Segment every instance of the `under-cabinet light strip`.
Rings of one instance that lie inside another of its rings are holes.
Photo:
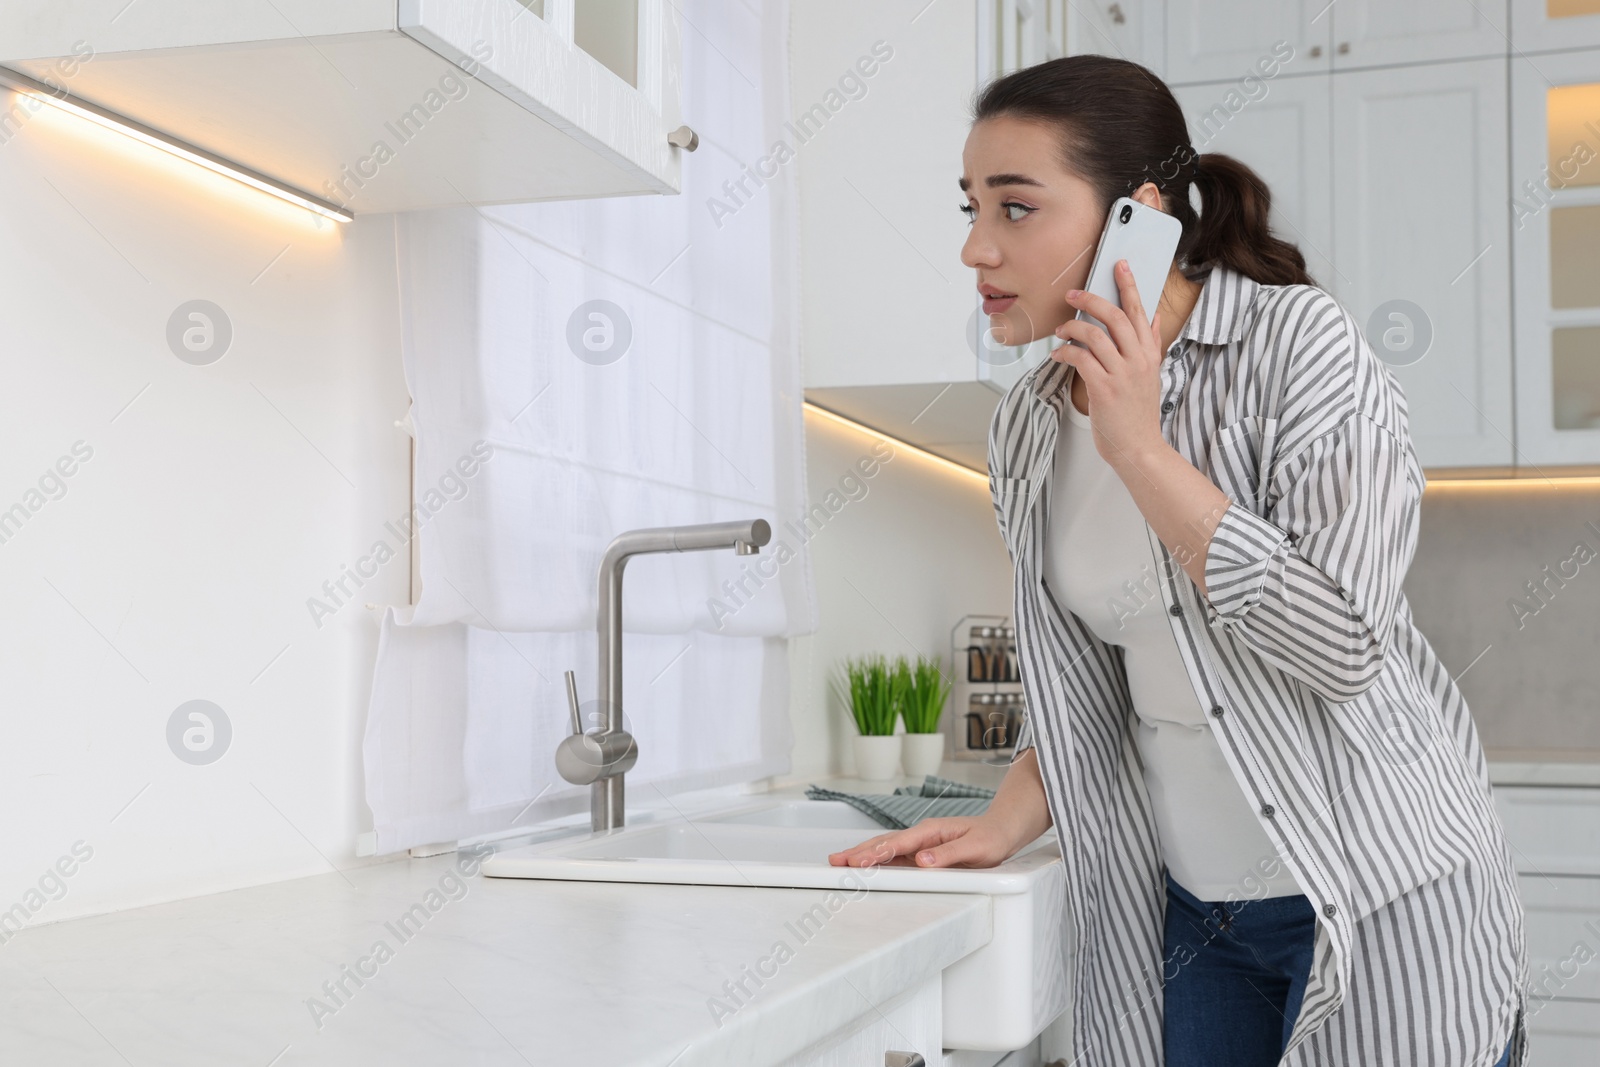
[[[93,104],[57,92],[49,86],[8,68],[0,67],[0,84],[74,115],[85,119],[270,195],[335,221],[350,222],[355,217],[350,211],[126,117]]]
[[[954,472],[981,480],[987,484],[988,478],[986,473],[953,461],[832,411],[806,399],[803,403],[805,409],[859,432],[891,442],[898,447],[902,447]]]

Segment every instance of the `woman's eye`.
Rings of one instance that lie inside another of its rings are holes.
[[[1037,209],[1017,202],[1007,201],[1000,205],[1006,213],[1006,217],[1011,221],[1018,221],[1027,214]],[[963,204],[958,206],[958,210],[967,216],[969,225],[975,220],[976,208],[970,204]],[[1011,213],[1013,209],[1023,212],[1022,216],[1015,215]]]

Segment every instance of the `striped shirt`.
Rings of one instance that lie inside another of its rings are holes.
[[[1514,867],[1493,805],[1485,757],[1462,694],[1413,621],[1401,584],[1415,548],[1424,478],[1409,438],[1407,401],[1347,310],[1325,291],[1309,285],[1264,285],[1220,264],[1189,275],[1204,284],[1197,303],[1160,367],[1164,440],[1229,496],[1205,556],[1205,599],[1168,548],[1145,527],[1163,566],[1159,585],[1190,680],[1208,713],[1230,768],[1277,852],[1318,912],[1312,969],[1283,1063],[1375,1067],[1492,1067],[1512,1036],[1512,1067],[1525,1063],[1528,968]],[[994,413],[989,440],[990,488],[1000,530],[1014,565],[1014,611],[1026,713],[1015,755],[1034,747],[1067,873],[1075,1067],[1161,1067],[1161,985],[1184,961],[1163,959],[1164,880],[1160,845],[1135,750],[1134,713],[1120,647],[1102,641],[1053,595],[1042,575],[1058,429],[1072,367],[1047,358],[1008,390]],[[1237,900],[1256,895],[1242,882]]]

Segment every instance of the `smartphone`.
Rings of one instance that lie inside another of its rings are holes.
[[[1121,259],[1128,260],[1144,312],[1152,320],[1172,265],[1183,226],[1176,217],[1127,197],[1120,197],[1112,204],[1096,250],[1084,290],[1105,298],[1120,308],[1122,304],[1114,271],[1115,265]],[[1080,308],[1075,317],[1105,329],[1104,323]]]

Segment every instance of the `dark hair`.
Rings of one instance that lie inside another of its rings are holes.
[[[1265,285],[1314,284],[1299,248],[1269,232],[1270,190],[1252,169],[1234,157],[1214,152],[1199,155],[1192,149],[1183,112],[1167,85],[1145,66],[1126,60],[1089,53],[1049,60],[996,78],[978,91],[972,109],[972,122],[1006,116],[1050,126],[1058,133],[1062,163],[1096,189],[1104,209],[1149,180],[1161,191],[1163,208],[1179,220],[1183,228],[1175,259],[1187,276],[1218,262]],[[1190,200],[1190,184],[1198,188],[1201,204],[1198,216]]]

